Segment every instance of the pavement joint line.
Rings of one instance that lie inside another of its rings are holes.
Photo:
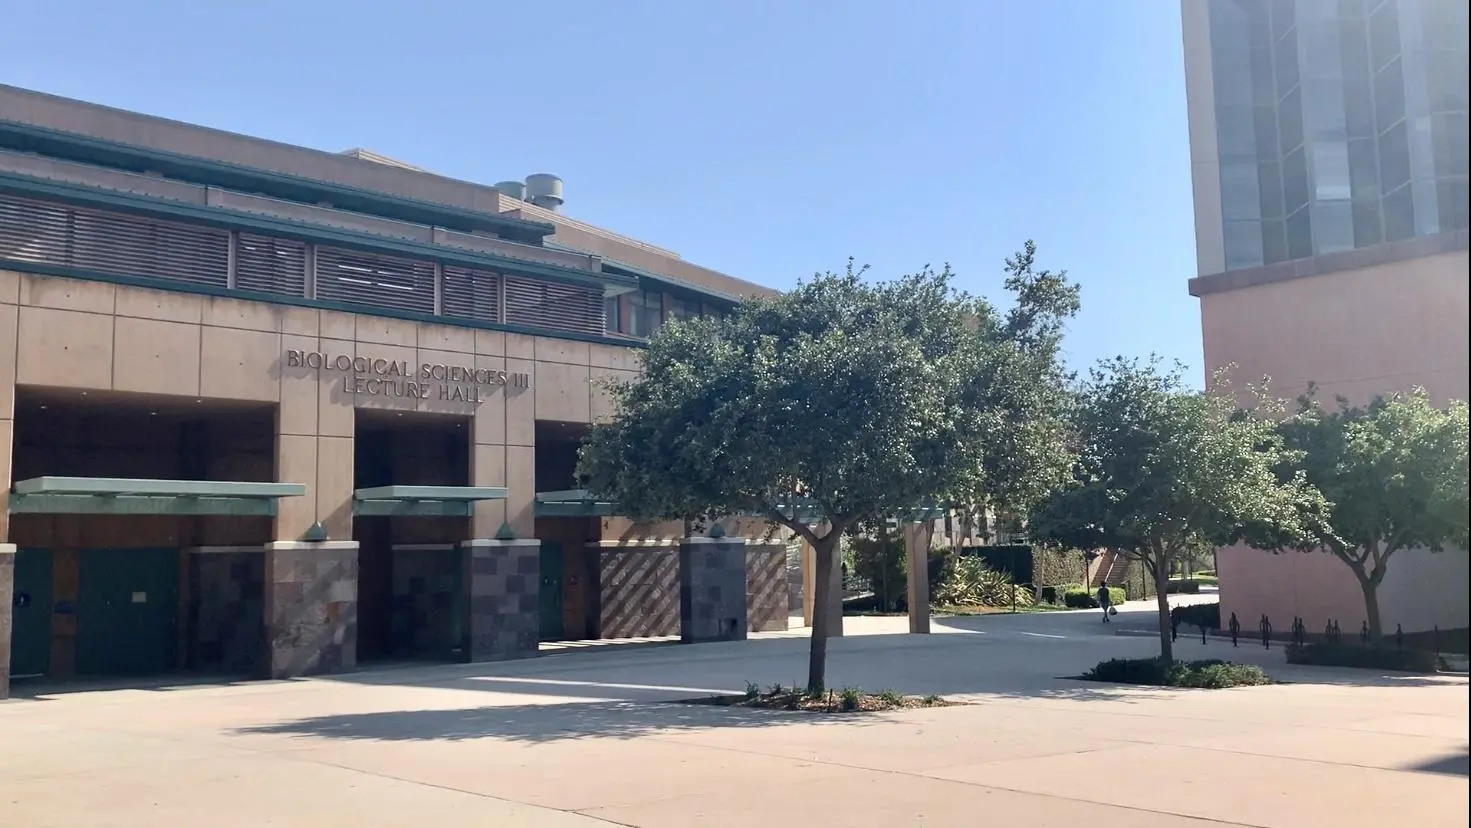
[[[411,785],[463,794],[482,799],[505,803],[530,809],[555,812],[582,817],[622,828],[637,828],[637,826],[584,813],[578,810],[552,807],[469,790],[449,785],[404,778],[393,774],[368,770],[317,759],[295,756],[290,756],[293,760],[303,763],[329,767],[365,776],[391,780]]]
[[[934,782],[963,785],[967,787],[1009,792],[1046,799],[1052,799],[1138,812],[1195,820],[1206,823],[1244,828],[1274,828],[1263,824],[1239,822],[1151,808],[1140,807],[1054,793],[1043,793],[1005,786],[937,777],[921,772],[871,768],[861,765],[815,759],[809,759],[812,764],[835,767],[884,775],[900,776]],[[792,760],[792,757],[762,751],[686,742],[676,742],[684,746],[695,746],[709,750],[744,754],[768,758]],[[1077,755],[1098,752],[1103,749],[1068,751],[1048,756]],[[675,801],[691,797],[675,797],[661,802]],[[658,741],[666,741],[656,736],[646,737]],[[964,767],[958,765],[945,767]]]

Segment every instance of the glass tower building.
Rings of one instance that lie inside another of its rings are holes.
[[[1454,0],[1207,0],[1204,8],[1187,15],[1187,70],[1196,69],[1198,88],[1208,66],[1208,89],[1192,96],[1191,131],[1210,130],[1213,136],[1192,136],[1192,141],[1215,139],[1214,163],[1196,163],[1197,233],[1213,241],[1202,253],[1201,273],[1237,270],[1461,230],[1468,226],[1468,4]],[[1214,209],[1200,210],[1201,195],[1216,196],[1202,176],[1218,176],[1219,224]],[[1201,30],[1195,56],[1190,55],[1190,16]]]

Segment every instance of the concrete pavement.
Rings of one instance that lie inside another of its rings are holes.
[[[329,679],[64,693],[0,704],[0,824],[35,828],[449,825],[483,826],[738,826],[805,823],[817,811],[825,824],[848,826],[965,826],[1004,821],[1039,826],[1381,826],[1386,820],[1425,825],[1467,824],[1467,681],[1287,667],[1278,651],[1180,640],[1181,657],[1229,656],[1266,663],[1290,685],[1222,691],[1148,690],[1065,680],[1102,658],[1152,653],[1154,641],[1115,635],[1090,612],[937,620],[934,636],[904,636],[904,618],[847,618],[848,636],[832,644],[830,683],[964,698],[968,706],[859,717],[829,717],[666,704],[669,700],[741,689],[746,681],[791,684],[805,675],[806,642],[799,632],[728,644],[589,648],[524,662],[382,670]],[[1128,605],[1121,619],[1146,622]]]

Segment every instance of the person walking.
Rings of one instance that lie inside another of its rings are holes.
[[[1101,584],[1097,592],[1097,600],[1102,610],[1103,618],[1103,623],[1110,623],[1110,617],[1112,609],[1110,592],[1107,584]]]

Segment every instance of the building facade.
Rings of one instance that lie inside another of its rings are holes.
[[[687,538],[686,526],[635,524],[575,488],[576,452],[588,425],[611,412],[603,383],[637,375],[641,342],[666,320],[727,312],[742,298],[769,291],[559,214],[560,182],[551,201],[441,177],[364,152],[321,152],[0,86],[0,468],[9,496],[0,500],[0,677],[122,675],[178,670],[280,676],[346,669],[372,659],[478,660],[535,654],[539,640],[639,636],[728,637],[787,625],[786,548],[757,523],[729,525],[726,538]]]
[[[1464,5],[1425,0],[1181,0],[1197,247],[1197,272],[1188,289],[1200,300],[1206,376],[1230,365],[1235,380],[1270,378],[1272,393],[1291,400],[1315,383],[1325,403],[1339,396],[1360,405],[1381,394],[1424,387],[1437,402],[1468,397],[1468,13]],[[1237,549],[1219,554],[1222,609],[1244,619],[1302,617],[1311,628],[1335,621],[1356,630],[1364,617],[1362,593],[1347,566],[1326,555],[1280,555]],[[1384,622],[1408,631],[1467,627],[1467,555],[1408,551],[1398,556],[1380,592]]]

